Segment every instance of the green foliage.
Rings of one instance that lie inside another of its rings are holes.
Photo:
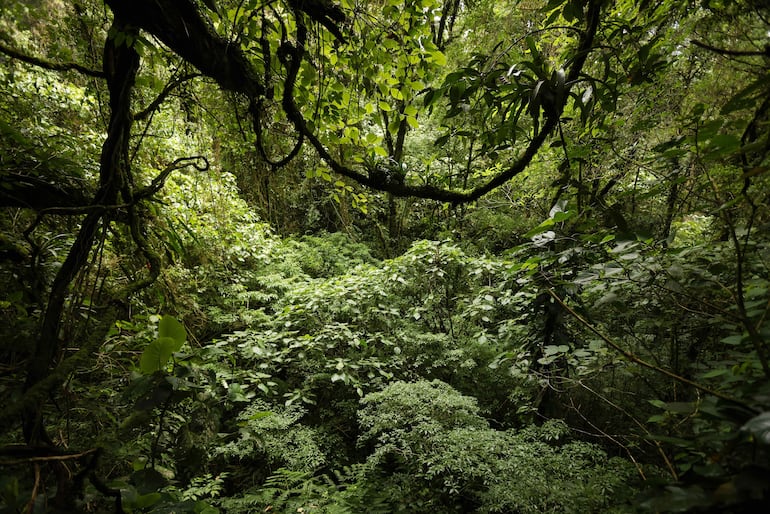
[[[452,375],[457,385],[468,390],[478,387],[505,388],[510,382],[504,377],[497,376],[486,367],[497,355],[498,349],[469,324],[466,302],[478,306],[474,312],[485,306],[472,297],[479,281],[488,280],[496,265],[481,259],[471,259],[453,245],[424,241],[415,244],[409,252],[380,266],[360,265],[344,274],[323,279],[310,279],[287,292],[281,300],[272,305],[275,315],[210,345],[207,350],[211,356],[231,356],[226,349],[235,348],[239,367],[252,371],[237,374],[239,382],[252,391],[258,390],[269,397],[291,402],[316,403],[318,395],[335,397],[344,389],[359,396],[385,385],[391,377],[410,379],[431,375],[449,380]]]
[[[361,442],[375,445],[375,450],[367,460],[372,479],[379,480],[395,511],[425,512],[433,510],[467,512],[472,509],[481,512],[582,512],[610,509],[629,500],[633,491],[627,485],[635,470],[629,463],[620,459],[609,459],[599,447],[583,442],[562,442],[568,429],[561,423],[547,423],[541,428],[531,427],[520,432],[492,430],[479,414],[474,399],[461,395],[445,383],[420,381],[413,383],[395,382],[381,392],[369,394],[363,399],[359,419],[362,426]]]
[[[276,473],[267,479],[262,487],[257,488],[242,495],[225,499],[220,504],[228,512],[243,512],[259,509],[269,509],[281,512],[306,512],[320,514],[353,514],[362,510],[374,513],[384,513],[389,512],[376,502],[362,502],[357,505],[351,497],[355,497],[357,485],[348,474],[338,474],[336,483],[327,477],[313,477],[306,473],[289,471],[285,469],[278,469]]]
[[[605,2],[585,68],[568,77],[592,2],[395,1],[369,2],[189,2],[234,52],[243,50],[265,94],[222,93],[207,80],[184,78],[193,67],[149,38],[106,27],[103,2],[6,1],[0,8],[0,361],[0,396],[11,414],[2,418],[0,497],[7,512],[59,502],[68,475],[73,492],[69,510],[105,511],[110,500],[88,480],[93,476],[121,491],[124,510],[134,512],[575,512],[723,510],[758,511],[768,495],[769,301],[767,35],[766,7],[756,2]],[[108,116],[116,98],[99,74],[56,64],[77,62],[82,69],[111,63],[105,39],[142,51],[140,74],[133,89],[120,175],[110,175]],[[354,182],[465,190],[507,169],[517,176],[471,205],[449,205],[360,190]],[[47,428],[33,450],[104,448],[104,458],[60,461],[14,457],[34,425]],[[304,146],[291,162],[278,163],[297,145],[296,123],[285,112],[287,88],[317,143],[340,165],[332,168]],[[159,180],[161,171],[186,154],[206,156],[210,171],[174,170],[153,198],[131,196]],[[90,247],[77,246],[89,217],[100,215]],[[96,190],[119,182],[115,205],[104,205]],[[556,128],[540,150],[532,146],[550,119]],[[283,83],[294,59],[300,59],[296,84]],[[59,272],[76,257],[85,263],[70,276]],[[151,271],[159,274],[154,284],[136,291]],[[63,306],[53,322],[45,316],[58,303]],[[310,28],[301,50],[298,28]],[[49,343],[55,351],[37,366]]]
[[[368,247],[364,244],[351,241],[349,237],[340,232],[330,234],[312,235],[303,236],[296,240],[287,240],[281,252],[282,256],[294,253],[302,271],[312,278],[327,278],[345,273],[361,264],[374,264],[375,262]]]
[[[363,442],[375,441],[381,445],[387,445],[390,440],[400,440],[415,433],[420,437],[432,432],[445,431],[462,427],[471,429],[486,426],[478,411],[478,407],[474,399],[460,395],[448,384],[438,381],[422,381],[414,383],[395,382],[386,387],[383,391],[369,394],[361,402],[364,408],[358,413],[359,423],[363,429],[359,439]],[[407,455],[414,453],[407,448],[398,448]]]
[[[187,338],[187,334],[185,329],[181,323],[171,316],[163,316],[159,322],[157,339],[151,342],[143,352],[140,358],[139,367],[143,374],[151,374],[156,371],[163,369],[174,353],[179,351]]]
[[[227,443],[218,448],[215,453],[233,461],[263,461],[269,470],[283,468],[288,472],[311,473],[325,465],[327,460],[324,447],[323,434],[314,428],[303,425],[299,422],[306,413],[304,409],[296,405],[282,406],[274,406],[259,400],[252,403],[239,414],[237,425],[239,427],[236,440]]]

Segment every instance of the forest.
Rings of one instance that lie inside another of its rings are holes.
[[[770,506],[770,1],[748,0],[0,0],[0,513],[419,513],[753,513]]]

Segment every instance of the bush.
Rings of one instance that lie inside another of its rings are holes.
[[[633,491],[627,484],[632,481],[635,470],[629,462],[616,458],[610,458],[597,446],[589,443],[567,440],[568,428],[561,422],[548,422],[541,427],[531,427],[518,432],[492,430],[480,415],[475,399],[462,395],[443,382],[418,381],[414,383],[396,382],[380,392],[369,394],[363,399],[359,419],[362,428],[361,443],[375,446],[367,462],[369,472],[368,480],[377,482],[379,492],[390,500],[393,511],[416,512],[509,512],[530,513],[553,512],[605,512],[627,501]]]

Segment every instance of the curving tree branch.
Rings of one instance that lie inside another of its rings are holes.
[[[198,171],[208,171],[210,166],[208,160],[201,154],[196,156],[178,158],[166,166],[152,181],[150,185],[139,190],[133,193],[133,203],[135,204],[139,201],[150,197],[159,191],[165,185],[165,181],[172,172],[192,165]]]
[[[296,44],[285,41],[277,51],[277,55],[287,69],[281,106],[299,134],[311,144],[319,155],[334,172],[370,188],[402,197],[410,196],[458,204],[474,201],[500,186],[525,170],[558,125],[570,88],[579,78],[587,57],[592,49],[600,18],[602,0],[588,0],[585,30],[581,31],[578,46],[566,74],[565,88],[560,101],[548,106],[545,122],[520,156],[506,169],[470,190],[440,188],[432,185],[415,185],[396,180],[384,180],[378,175],[365,174],[340,163],[310,129],[294,99],[294,89],[301,62],[306,53],[307,31],[304,15],[322,24],[340,40],[339,26],[345,21],[342,11],[325,0],[289,0],[289,6],[294,12],[296,23]],[[267,93],[255,68],[237,44],[229,42],[216,33],[198,5],[192,0],[104,0],[116,14],[153,35],[206,75],[214,79],[224,89],[243,94],[252,102],[256,102]],[[293,157],[299,152],[299,144],[289,155]]]
[[[168,82],[164,88],[152,102],[144,109],[135,114],[134,115],[134,121],[142,121],[159,108],[166,99],[177,87],[186,82],[201,76],[201,73],[188,73],[172,79]]]
[[[275,169],[281,168],[287,164],[297,156],[303,145],[304,141],[304,134],[300,132],[295,145],[289,153],[281,159],[277,161],[273,161],[267,153],[264,147],[260,108],[262,107],[259,101],[252,101],[249,105],[249,113],[251,114],[253,127],[256,138],[256,146],[261,157],[265,161]]]
[[[435,200],[457,204],[474,201],[507,182],[527,168],[546,140],[554,131],[557,126],[568,96],[570,86],[575,83],[580,76],[588,55],[591,51],[600,20],[601,0],[591,0],[588,7],[586,29],[582,32],[575,56],[567,72],[562,100],[556,105],[551,106],[544,125],[531,141],[523,153],[513,164],[484,183],[470,190],[459,190],[438,188],[430,185],[415,186],[398,181],[381,181],[375,176],[364,175],[339,163],[330,153],[323,144],[310,130],[293,98],[293,91],[301,60],[305,52],[304,46],[307,40],[307,29],[300,18],[297,22],[297,46],[285,45],[279,54],[287,68],[282,106],[298,131],[303,134],[314,147],[320,156],[333,171],[372,189],[388,192],[396,196],[405,197],[409,196]]]
[[[56,359],[62,348],[62,342],[59,337],[61,320],[70,285],[79,272],[86,264],[104,220],[105,211],[98,209],[88,213],[82,222],[75,240],[53,281],[39,331],[35,351],[27,367],[27,374],[24,387],[24,398],[21,402],[23,432],[26,443],[31,446],[52,445],[52,441],[46,432],[43,420],[43,407],[46,393],[64,380],[62,374],[52,372]],[[110,96],[111,114],[107,137],[102,148],[100,167],[100,185],[92,203],[98,205],[113,205],[117,203],[121,187],[126,181],[128,162],[128,150],[132,120],[130,111],[132,91],[139,68],[140,58],[135,49],[116,45],[109,39],[104,48],[104,64]],[[113,28],[127,31],[134,30],[117,17],[113,22]]]
[[[321,24],[342,43],[346,41],[340,30],[339,25],[345,21],[345,15],[341,8],[331,3],[330,0],[288,0],[289,5],[296,11],[305,13],[313,20]]]

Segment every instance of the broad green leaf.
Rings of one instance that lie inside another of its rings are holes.
[[[170,337],[160,337],[156,340],[151,342],[145,349],[140,358],[140,370],[145,374],[151,374],[164,368],[174,352],[178,349],[176,341]]]
[[[541,8],[542,13],[543,12],[549,12],[557,8],[566,2],[566,0],[550,0],[546,7]]]
[[[424,106],[427,107],[431,106],[434,102],[436,100],[441,96],[439,95],[438,95],[436,90],[432,89],[431,89],[425,93],[424,100]]]
[[[159,502],[162,498],[161,494],[156,492],[152,492],[144,495],[140,495],[136,497],[133,503],[136,508],[140,509],[144,509],[152,506]]]
[[[164,338],[170,338],[175,342],[176,346],[172,351],[178,351],[186,340],[187,336],[186,330],[182,324],[172,316],[164,315],[160,320],[158,329],[159,339]]]
[[[583,15],[583,9],[581,3],[576,1],[572,0],[564,7],[562,15],[566,21],[571,22],[577,19],[581,19]]]
[[[663,407],[666,411],[682,414],[690,414],[694,412],[696,408],[694,403],[690,402],[666,402]]]
[[[724,344],[733,346],[734,345],[740,345],[743,340],[743,336],[741,335],[734,335],[723,338],[719,341]]]
[[[565,353],[569,351],[569,346],[565,345],[549,345],[544,347],[544,354],[547,356],[561,354]]]
[[[204,501],[201,500],[196,502],[194,506],[194,514],[220,514],[221,511],[217,508],[210,505]]]
[[[536,227],[524,234],[524,238],[531,238],[548,230],[555,224],[554,218],[549,218]]]
[[[440,147],[445,145],[448,141],[451,135],[452,134],[444,134],[436,139],[434,142],[434,146],[436,146]]]
[[[700,374],[701,378],[706,379],[713,378],[724,375],[730,373],[730,370],[726,368],[719,368],[710,371],[701,375]]]
[[[434,62],[440,66],[446,66],[447,62],[447,58],[446,57],[441,51],[437,50],[430,52],[430,55],[433,61]]]
[[[739,151],[741,144],[739,137],[733,134],[717,134],[709,140],[705,146],[704,152],[706,157],[709,159],[716,159]]]

